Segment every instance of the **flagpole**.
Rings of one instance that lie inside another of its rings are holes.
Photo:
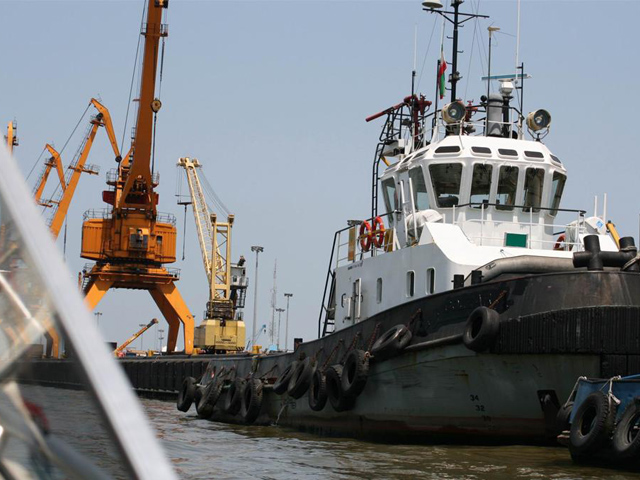
[[[432,142],[435,138],[437,133],[438,106],[440,95],[440,73],[441,59],[443,55],[444,47],[445,25],[446,18],[442,15],[441,36],[441,58],[439,58],[437,62],[436,79],[435,109],[433,121],[433,129]]]

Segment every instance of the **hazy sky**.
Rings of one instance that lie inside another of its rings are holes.
[[[441,20],[421,11],[420,1],[201,1],[171,0],[168,13],[169,35],[166,44],[155,163],[161,175],[159,211],[177,214],[181,257],[183,210],[176,205],[177,159],[184,155],[198,158],[211,185],[236,217],[233,233],[233,258],[248,257],[250,288],[245,316],[249,333],[253,317],[254,257],[249,246],[258,244],[266,248],[260,259],[258,325],[269,323],[274,261],[278,264],[278,306],[285,307],[283,292],[291,292],[290,335],[314,339],[333,233],[349,219],[369,217],[371,168],[381,122],[364,123],[365,117],[394,104],[410,93],[414,29],[418,25],[418,89],[433,100]],[[570,171],[563,207],[593,210],[593,197],[608,193],[608,214],[623,234],[638,237],[638,159],[632,142],[638,135],[633,111],[639,82],[637,20],[640,16],[639,2],[541,1],[522,1],[520,60],[533,78],[525,83],[525,112],[544,107],[554,117],[550,134],[544,141]],[[119,139],[122,134],[144,0],[114,1],[0,1],[0,38],[3,59],[0,69],[0,121],[17,120],[20,145],[14,153],[26,177],[48,141],[63,146],[92,96],[99,97],[111,112]],[[494,41],[492,73],[510,73],[515,63],[516,1],[465,1],[461,10],[488,14],[492,19],[466,23],[462,30],[459,95],[477,102],[486,89],[479,79],[486,70],[487,27],[492,24],[501,28]],[[102,166],[100,177],[83,175],[68,216],[66,255],[73,278],[86,262],[79,257],[82,214],[85,210],[105,207],[101,200],[105,173],[115,165],[104,131],[100,131],[88,161]],[[145,291],[113,290],[99,305],[101,330],[108,340],[121,342],[160,312]],[[178,288],[200,323],[208,291],[191,212],[187,212],[186,259],[171,266],[183,269]],[[72,159],[88,123],[85,118],[62,154],[65,164]],[[42,167],[43,155],[27,182],[33,186]],[[145,335],[145,347],[150,346],[158,326]],[[450,58],[450,40],[446,40],[445,53]],[[62,250],[64,232],[57,243]]]

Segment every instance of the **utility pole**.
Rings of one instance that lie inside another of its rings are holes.
[[[285,335],[285,339],[284,346],[285,351],[288,351],[288,336],[289,314],[289,306],[290,298],[294,295],[291,293],[283,293],[286,298],[287,303],[286,312]]]
[[[281,313],[285,311],[285,309],[281,308],[277,308],[274,310],[278,312],[278,319],[277,338],[277,349],[279,352],[280,348],[280,331],[281,317]]]
[[[251,251],[256,253],[255,273],[254,302],[253,323],[252,328],[251,347],[252,349],[256,338],[257,312],[257,308],[258,290],[258,259],[259,253],[263,252],[264,248],[261,246],[252,246]]]

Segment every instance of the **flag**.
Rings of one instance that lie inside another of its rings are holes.
[[[438,77],[438,83],[439,87],[440,99],[444,98],[445,92],[445,73],[447,65],[444,55],[444,51],[441,47],[441,58],[439,62]]]

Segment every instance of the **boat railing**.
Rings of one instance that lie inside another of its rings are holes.
[[[92,219],[108,219],[112,217],[112,208],[104,208],[102,209],[91,209],[84,212],[83,217],[83,222]]]
[[[359,238],[358,232],[360,225],[366,221],[372,226],[376,216],[363,220],[349,220],[347,226],[335,232],[328,266],[318,324],[318,338],[332,332],[334,324],[333,311],[335,307],[330,304],[336,300],[331,293],[336,280],[334,270],[342,263],[351,263],[363,259],[366,253],[374,257],[388,249],[391,241],[391,247],[395,241],[395,232],[393,228],[376,230],[370,233],[371,236],[383,234],[384,244],[380,248],[372,240],[370,249],[366,252],[358,248]],[[382,219],[389,217],[395,212],[390,212],[378,216]],[[344,232],[349,232],[346,237],[344,241]],[[345,248],[347,252],[344,256]]]
[[[504,228],[500,228],[501,236],[495,236],[496,228],[511,225],[515,226],[520,231],[515,233],[527,232],[527,240],[525,248],[532,249],[557,249],[560,243],[563,250],[579,251],[583,250],[583,246],[579,239],[580,235],[587,234],[587,228],[585,222],[586,211],[575,209],[549,208],[526,205],[509,205],[508,207],[503,204],[480,202],[470,202],[470,203],[454,206],[452,210],[452,223],[459,226],[471,240],[482,246],[504,246]],[[541,221],[539,212],[565,213],[573,214],[577,217],[573,224],[575,229],[574,242],[570,242],[566,231],[569,226],[565,224],[552,224]],[[506,212],[520,210],[521,213],[528,214],[528,219],[508,220],[496,219],[487,215],[488,207],[504,208]],[[540,229],[551,230],[554,238],[549,240],[540,235],[536,238],[534,234],[540,232]],[[479,224],[479,234],[465,231],[465,224]],[[468,210],[463,207],[475,207],[475,212],[480,212],[480,218],[467,218]],[[456,216],[456,208],[460,214]]]
[[[383,228],[371,231],[368,235],[370,236],[370,249],[364,250],[359,247],[361,238],[359,231],[360,225],[366,221],[373,227],[375,218],[371,217],[364,220],[348,220],[349,226],[337,231],[334,239],[335,253],[336,251],[334,269],[345,263],[351,263],[361,260],[367,256],[377,256],[390,250],[390,246],[394,240],[394,232],[393,228]],[[376,218],[384,219],[391,216],[394,212],[378,215]],[[383,242],[375,242],[375,238],[382,238]],[[349,233],[353,229],[353,233]]]

